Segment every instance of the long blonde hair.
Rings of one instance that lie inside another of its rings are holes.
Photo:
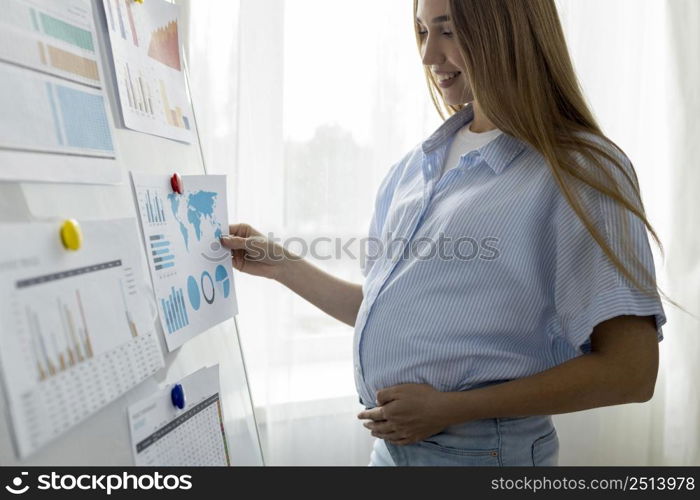
[[[611,199],[632,213],[642,221],[663,253],[663,246],[645,215],[635,171],[631,163],[627,168],[619,158],[626,158],[621,149],[604,135],[589,109],[582,92],[572,64],[554,0],[448,0],[456,40],[465,63],[474,96],[484,114],[500,130],[528,144],[543,155],[562,194],[597,243],[616,268],[639,290],[649,295],[655,294],[658,289],[654,275],[646,269],[630,249],[629,239],[623,234],[621,240],[622,249],[630,258],[634,269],[629,269],[607,242],[581,203],[581,187],[589,186]],[[453,106],[444,102],[430,68],[424,67],[433,103],[444,120],[465,106]],[[618,182],[604,163],[612,164],[622,175],[625,184]],[[575,156],[582,157],[593,170],[582,168]],[[416,25],[416,38],[420,48],[422,38]],[[626,217],[621,217],[623,232],[627,229]],[[417,13],[418,0],[414,0],[414,18]]]

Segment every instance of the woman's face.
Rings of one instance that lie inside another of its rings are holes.
[[[421,55],[423,63],[432,73],[441,91],[443,98],[448,105],[458,105],[473,101],[473,96],[468,79],[464,61],[459,51],[455,34],[453,32],[453,25],[449,15],[449,0],[419,0],[417,5],[416,18],[417,28],[421,42]]]

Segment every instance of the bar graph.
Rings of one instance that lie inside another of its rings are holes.
[[[75,46],[81,49],[93,52],[95,51],[94,41],[91,33],[87,30],[69,23],[45,13],[41,12],[39,16],[44,33],[48,36],[61,41]]]
[[[183,292],[182,288],[176,289],[175,287],[171,287],[171,291],[167,299],[161,299],[161,304],[166,322],[168,333],[173,333],[183,328],[189,324],[189,320],[184,300]]]
[[[157,190],[146,189],[142,201],[149,224],[163,224],[167,222],[165,216],[162,199],[159,195]]]
[[[173,350],[208,328],[231,317],[236,309],[234,278],[230,269],[230,252],[221,246],[220,238],[227,223],[227,209],[225,176],[201,176],[189,175],[184,178],[184,188],[181,195],[172,191],[171,178],[168,174],[131,172],[132,188],[138,201],[137,205],[142,228],[143,242],[147,255],[161,326],[169,350]],[[153,224],[154,192],[164,201],[166,224]]]
[[[27,326],[26,333],[26,342],[33,357],[37,380],[42,381],[55,376],[91,359],[100,353],[111,349],[126,340],[127,336],[100,339],[97,343],[93,335],[104,335],[101,331],[94,332],[90,325],[94,315],[87,304],[94,299],[93,295],[97,290],[113,302],[119,292],[116,286],[120,288],[126,322],[133,336],[135,325],[131,317],[126,297],[127,291],[122,281],[130,278],[119,260],[99,263],[75,269],[23,279],[16,283],[16,290],[21,291],[40,289],[43,300],[28,302],[16,308],[22,311]],[[110,273],[115,277],[110,286],[105,287],[103,282],[99,287],[83,282],[80,286],[68,289],[62,284],[68,280],[75,281],[97,273],[103,274]]]
[[[61,161],[62,155],[83,157],[79,163],[97,166],[89,176],[99,180],[102,171],[113,172],[116,167],[101,160],[115,158],[110,118],[107,112],[107,101],[102,86],[92,4],[91,0],[0,0],[0,113],[3,118],[0,127],[0,152],[4,168],[6,158],[13,177],[25,176],[31,178],[47,171],[46,180],[58,180],[64,174],[86,176],[84,167],[78,175],[70,160]],[[58,155],[49,161],[58,168],[53,169],[38,162],[28,165],[25,153],[45,153]]]
[[[169,125],[174,127],[183,128],[190,131],[190,125],[189,118],[183,114],[182,109],[176,105],[173,109],[170,106],[170,102],[165,84],[161,79],[159,82],[161,94],[161,100],[163,104],[165,117]]]
[[[56,120],[57,124],[62,122],[66,142],[71,147],[102,151],[114,151],[109,123],[106,114],[103,96],[88,93],[78,89],[60,85],[53,85],[53,93],[47,83],[47,92],[51,99],[55,96],[57,107],[60,112],[61,120]]]
[[[113,31],[117,31],[116,23],[118,26],[118,32],[123,40],[131,40],[136,47],[139,47],[138,35],[132,10],[133,0],[107,0],[105,4],[108,21],[110,27]]]
[[[139,45],[137,31],[135,26],[134,17],[132,9],[133,0],[124,0],[126,4],[127,13],[129,24],[130,29],[132,36],[132,41],[137,48]]]
[[[5,382],[6,396],[19,456],[24,457],[80,422],[154,373],[164,365],[148,302],[140,256],[137,229],[132,218],[115,220],[83,221],[81,225],[86,243],[77,255],[68,255],[55,241],[55,223],[3,224],[2,233],[8,241],[22,241],[24,245],[2,246],[2,261],[16,263],[12,266],[0,266],[0,378]]]
[[[171,245],[164,235],[153,235],[149,237],[151,257],[156,271],[167,269],[175,266],[174,256],[170,248]]]
[[[47,2],[30,3],[25,0],[3,0],[3,11],[9,15],[4,23],[0,23],[0,59],[90,85],[99,86],[100,82],[94,38],[90,21],[85,12],[56,3],[42,5]],[[51,9],[50,13],[43,10]]]
[[[56,297],[55,305],[62,323],[53,326],[56,330],[41,324],[40,316],[46,316],[46,304],[42,304],[42,309],[36,309],[30,305],[25,305],[25,313],[30,334],[32,350],[35,356],[38,378],[41,382],[93,357],[94,353],[86,320],[80,290],[76,290],[74,299]]]
[[[105,106],[105,100],[101,92],[92,88],[75,84],[36,72],[28,71],[12,65],[0,63],[0,107],[7,126],[0,128],[0,147],[37,151],[61,153],[82,156],[114,157],[114,147],[110,125]]]
[[[124,271],[124,277],[120,281],[121,292],[125,313],[126,319],[132,338],[135,338],[139,336],[139,330],[131,311],[127,297],[129,295],[136,297],[138,294],[135,283],[136,283],[136,278],[133,269],[125,266]]]
[[[125,40],[127,39],[126,34],[126,30],[124,20],[124,18],[122,14],[122,9],[121,2],[120,0],[116,0],[116,4],[117,12],[119,23],[119,27],[122,38]],[[111,4],[114,0],[110,0]]]
[[[128,63],[124,63],[121,77],[122,83],[126,91],[128,106],[133,110],[148,116],[155,116],[153,104],[153,93],[149,84],[144,79],[141,73],[136,74]]]
[[[96,60],[91,58],[83,57],[48,44],[45,46],[40,41],[38,44],[42,63],[49,64],[53,67],[67,73],[84,78],[91,81],[99,82],[99,74]]]
[[[105,9],[105,13],[109,27],[112,31],[116,31],[115,20],[114,6],[112,0],[108,0],[104,5]]]
[[[180,9],[178,5],[160,0],[135,4],[133,0],[102,0],[105,10],[112,51],[111,55],[113,63],[124,127],[188,143],[192,142],[195,125],[182,65],[179,26]]]

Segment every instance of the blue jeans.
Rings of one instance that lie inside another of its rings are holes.
[[[558,462],[559,440],[550,415],[526,417],[483,419],[449,427],[442,432],[416,444],[401,446],[397,446],[387,442],[386,445],[396,466],[556,466]]]

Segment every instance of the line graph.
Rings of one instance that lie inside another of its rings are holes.
[[[167,25],[152,32],[148,52],[148,56],[178,71],[181,71],[181,65],[179,47],[178,26],[177,21],[171,21]]]

